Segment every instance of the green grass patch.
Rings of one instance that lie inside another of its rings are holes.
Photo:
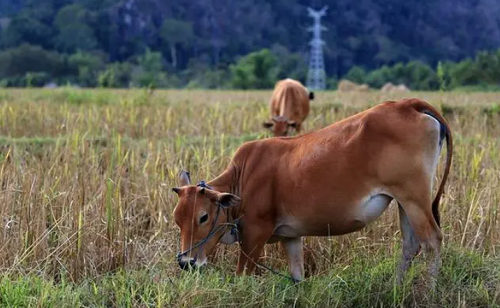
[[[500,115],[500,105],[499,103],[495,103],[490,106],[486,107],[483,108],[483,112],[488,115],[492,116],[497,115],[497,116]]]
[[[153,268],[136,271],[121,271],[92,280],[87,279],[79,283],[71,283],[64,280],[57,284],[33,275],[16,278],[5,276],[0,280],[0,306],[5,307],[76,307],[80,306],[93,307],[290,307],[416,307],[425,306],[448,307],[496,307],[500,305],[500,271],[496,261],[471,252],[466,252],[455,249],[446,249],[442,258],[442,264],[436,294],[430,294],[425,286],[425,267],[421,257],[417,258],[415,265],[409,272],[403,285],[398,287],[395,282],[395,273],[397,266],[397,256],[378,255],[370,258],[359,257],[352,259],[351,264],[338,264],[325,273],[311,277],[300,283],[296,284],[267,272],[259,276],[250,276],[238,277],[231,272],[213,267],[194,272],[169,271],[159,268]]]

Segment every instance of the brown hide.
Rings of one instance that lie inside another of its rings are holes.
[[[288,135],[290,128],[295,128],[296,132],[301,132],[301,127],[303,122],[309,114],[310,106],[310,96],[308,90],[298,81],[291,79],[285,79],[276,83],[270,102],[271,121],[264,123],[264,126],[271,129],[274,136],[284,136]]]
[[[419,245],[438,254],[442,236],[439,227],[438,206],[450,168],[452,152],[451,132],[445,120],[433,106],[416,99],[406,99],[396,102],[386,102],[317,131],[300,136],[284,138],[273,138],[244,143],[237,151],[228,168],[218,177],[208,183],[216,194],[227,193],[241,197],[241,202],[236,206],[224,208],[220,221],[231,222],[241,217],[240,232],[242,241],[238,272],[252,272],[266,242],[283,241],[289,255],[295,253],[296,261],[289,259],[290,267],[295,266],[295,277],[301,277],[300,264],[302,259],[296,252],[301,247],[300,236],[324,236],[345,234],[361,229],[380,215],[393,198],[399,203],[404,244],[404,264],[417,253]],[[188,192],[197,193],[193,186],[184,186],[176,211],[176,221],[193,224],[191,217],[199,217],[200,206],[186,201]],[[433,180],[443,136],[447,142],[447,160],[443,178],[433,202],[431,197]],[[198,197],[205,211],[215,212],[216,203],[209,204]],[[189,235],[197,241],[207,235],[207,231]]]

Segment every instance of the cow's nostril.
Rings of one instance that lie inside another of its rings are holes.
[[[179,261],[178,263],[181,269],[184,270],[188,270],[189,268],[189,263],[184,261]]]
[[[178,259],[178,263],[181,269],[185,270],[189,270],[195,268],[196,264],[196,260],[194,259],[190,259],[189,261],[179,260]]]

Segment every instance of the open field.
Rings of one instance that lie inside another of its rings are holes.
[[[442,110],[452,129],[455,145],[452,170],[440,209],[444,236],[443,264],[435,297],[427,297],[420,278],[425,271],[422,257],[418,258],[404,285],[396,288],[395,279],[396,265],[400,256],[400,239],[397,207],[393,206],[378,220],[363,231],[340,237],[328,238],[307,238],[306,243],[306,273],[310,278],[297,285],[268,272],[249,277],[234,277],[238,246],[221,247],[210,261],[210,268],[197,273],[182,273],[174,259],[178,249],[178,232],[171,214],[177,198],[171,191],[180,169],[190,170],[193,180],[208,180],[219,174],[227,165],[237,147],[245,141],[267,137],[260,125],[268,116],[269,91],[242,92],[212,91],[82,90],[69,89],[47,90],[0,90],[0,273],[0,306],[74,307],[78,306],[133,307],[209,307],[213,306],[270,307],[337,306],[341,307],[430,305],[456,307],[500,306],[500,95],[495,93],[440,93],[414,92],[409,95],[426,100]],[[408,96],[399,94],[318,92],[304,131],[323,127],[387,99]],[[278,245],[267,245],[263,262],[285,273],[287,269],[283,253]]]

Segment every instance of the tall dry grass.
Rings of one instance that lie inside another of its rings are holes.
[[[124,91],[59,89],[55,90],[0,90],[0,271],[11,275],[34,273],[57,280],[63,276],[73,280],[96,276],[121,268],[127,269],[160,266],[170,275],[179,275],[173,258],[178,249],[178,232],[172,219],[172,211],[177,199],[169,189],[177,184],[176,177],[181,168],[188,169],[196,180],[213,178],[225,168],[237,147],[245,141],[265,137],[261,124],[269,115],[267,106],[270,92],[192,91]],[[500,118],[497,94],[435,93],[417,93],[410,95],[421,98],[442,109],[452,128],[455,141],[454,162],[441,208],[445,245],[472,250],[494,257],[500,256],[499,204],[500,200]],[[340,237],[328,238],[307,238],[306,243],[307,274],[320,274],[336,264],[349,264],[351,259],[364,255],[398,252],[400,239],[396,209],[393,207],[378,220],[363,231]],[[377,93],[346,94],[327,92],[317,94],[305,126],[306,131],[323,127],[391,97]],[[231,270],[236,266],[237,247],[221,247],[211,262],[216,268]],[[280,249],[271,244],[265,250],[265,263],[285,269],[285,262]]]

